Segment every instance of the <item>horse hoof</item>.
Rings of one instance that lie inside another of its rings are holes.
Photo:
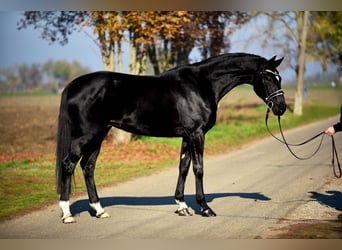
[[[180,216],[191,216],[195,213],[193,211],[189,206],[188,208],[184,208],[176,210],[175,213],[179,215]]]
[[[70,217],[63,218],[62,221],[65,225],[66,224],[76,223],[76,219],[75,221],[74,217],[70,216]]]
[[[215,217],[216,215],[216,213],[212,210],[209,208],[207,209],[202,211],[202,216],[205,217]]]
[[[108,218],[111,216],[106,212],[104,212],[98,215],[95,216],[98,218]]]

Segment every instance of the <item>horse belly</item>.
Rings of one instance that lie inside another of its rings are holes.
[[[176,117],[168,116],[164,114],[150,113],[143,113],[145,114],[137,115],[131,114],[127,116],[120,118],[122,119],[111,120],[111,125],[118,128],[125,130],[125,131],[139,135],[151,136],[160,137],[176,137],[183,136],[184,130]]]

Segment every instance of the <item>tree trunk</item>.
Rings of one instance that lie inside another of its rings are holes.
[[[115,52],[114,43],[107,43],[107,37],[108,35],[104,31],[99,28],[98,29],[98,37],[100,45],[102,61],[104,66],[104,70],[109,71],[114,71],[115,69],[115,65],[114,58]]]
[[[149,59],[152,65],[153,70],[155,75],[159,75],[160,74],[159,61],[158,59],[162,59],[161,58],[157,53],[158,48],[157,47],[158,45],[153,41],[151,42],[153,43],[148,46],[148,51],[147,51]]]
[[[131,133],[129,133],[123,130],[114,127],[113,126],[111,130],[112,140],[112,144],[126,144],[130,142],[132,137]],[[118,71],[122,73],[123,72],[122,61],[122,57],[121,44],[122,43],[118,42],[118,64]]]
[[[339,59],[340,66],[339,71],[339,82],[342,87],[342,52],[340,52]]]
[[[118,72],[124,73],[123,72],[123,59],[122,50],[122,46],[120,41],[117,42],[118,46],[117,45],[118,49]]]
[[[137,47],[141,46],[143,45],[137,44],[132,43],[134,42],[130,42],[130,48],[129,69],[129,73],[132,74],[140,75],[145,73],[146,67],[146,60],[147,62],[146,52],[143,51],[143,49]]]
[[[294,113],[296,115],[301,115],[303,114],[303,110],[304,88],[304,83],[305,63],[305,59],[306,41],[307,37],[308,23],[309,11],[304,11],[304,12],[300,17],[298,21],[300,21],[299,25],[301,30],[299,48],[298,66],[297,69],[297,89],[295,94]]]
[[[142,51],[138,53],[136,58],[136,62],[138,73],[136,74],[140,75],[144,75],[146,71],[147,63],[147,55],[145,51]]]
[[[106,47],[102,47],[102,52],[101,50],[103,64],[104,66],[104,70],[109,71],[113,71],[115,70],[115,66],[114,53],[115,53],[114,48],[114,44],[110,44],[106,50],[104,48]],[[131,138],[131,134],[122,130],[112,127],[111,131],[112,139],[112,144],[126,144],[130,142]],[[120,59],[120,54],[119,57]]]
[[[136,55],[136,50],[132,41],[130,41],[129,44],[129,74],[135,74],[137,70],[136,69],[135,61]]]

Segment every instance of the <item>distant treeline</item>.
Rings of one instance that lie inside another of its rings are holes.
[[[16,64],[16,65],[0,69],[0,93],[15,93],[36,91],[45,92],[56,92],[61,89],[72,79],[77,76],[90,72],[90,69],[81,65],[78,61],[69,62],[65,60],[49,60],[43,64],[31,63],[33,64]]]
[[[306,75],[305,78],[305,85],[308,86],[327,86],[325,85],[333,86],[337,86],[342,83],[342,75],[340,76],[341,73],[337,70],[332,69],[330,70],[322,71],[320,70],[315,73],[313,73],[310,75]],[[284,85],[295,85],[297,84],[296,79],[292,79],[283,82]]]

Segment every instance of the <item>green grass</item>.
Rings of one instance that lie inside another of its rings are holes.
[[[53,162],[51,158],[45,158],[41,159],[13,161],[0,165],[0,193],[1,197],[0,206],[0,218],[13,213],[24,209],[31,208],[48,201],[56,197],[55,192],[55,188],[53,184],[54,180]]]
[[[55,190],[54,156],[50,155],[37,159],[26,159],[18,161],[12,161],[0,164],[0,220],[11,214],[37,207],[44,203],[59,200]],[[102,152],[99,159],[95,174],[95,178],[98,186],[102,186],[120,182],[139,176],[151,173],[177,164],[179,150],[181,139],[178,138],[174,139],[146,137],[141,137],[137,139],[143,142],[145,153],[153,155],[145,160],[134,160],[134,156],[131,157],[132,160],[124,160],[120,161],[108,158],[111,152]],[[267,136],[267,132],[264,121],[265,113],[265,105],[247,111],[243,113],[236,112],[233,110],[226,110],[220,119],[220,123],[215,126],[206,136],[206,141],[205,154],[214,154],[223,153],[241,146],[249,141]],[[304,116],[296,116],[287,111],[282,118],[282,125],[284,130],[293,127],[305,124],[338,114],[339,110],[338,106],[319,105],[311,104],[304,107]],[[82,173],[78,166],[75,176],[76,184],[75,193],[85,192],[85,188]],[[276,120],[271,113],[269,123],[271,130],[277,131],[277,125]],[[127,150],[131,150],[128,145]]]

